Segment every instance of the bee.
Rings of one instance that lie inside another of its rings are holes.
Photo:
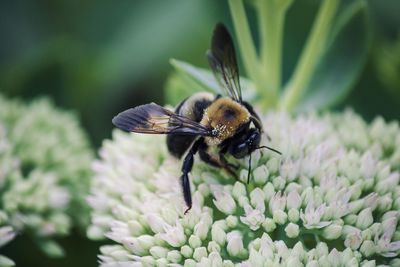
[[[222,168],[238,180],[235,170],[239,167],[227,161],[225,155],[229,154],[238,159],[249,156],[249,167],[247,180],[249,184],[251,165],[251,153],[258,149],[266,148],[280,154],[280,152],[267,146],[260,146],[263,127],[260,118],[249,103],[243,100],[239,80],[239,73],[233,41],[227,29],[222,23],[218,23],[215,27],[211,43],[211,49],[207,53],[209,64],[220,86],[225,89],[228,96],[215,95],[208,92],[199,92],[183,100],[176,108],[174,112],[154,103],[147,104],[126,110],[114,117],[112,121],[115,126],[125,131],[149,134],[167,134],[166,142],[169,152],[178,159],[184,157],[180,177],[184,200],[187,206],[185,214],[192,208],[192,202],[189,177],[194,161],[194,156],[197,152],[201,160],[215,167]],[[217,148],[217,153],[212,153],[211,148]]]

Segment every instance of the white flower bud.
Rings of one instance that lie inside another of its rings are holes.
[[[225,222],[226,220],[226,225],[230,228],[234,228],[236,227],[238,222],[238,218],[236,216],[230,215],[226,218]]]
[[[322,256],[327,256],[329,252],[329,250],[327,244],[323,242],[319,242],[316,247],[316,252],[319,258],[324,257]]]
[[[285,179],[280,176],[275,177],[272,181],[272,182],[276,191],[281,191],[285,189],[286,181]]]
[[[230,260],[224,260],[223,263],[223,267],[234,267],[234,263]]]
[[[141,224],[136,220],[131,220],[129,221],[128,222],[128,227],[130,231],[130,233],[134,236],[138,236],[144,233],[145,231],[145,229],[142,224]]]
[[[372,233],[371,229],[366,229],[361,232],[362,238],[364,240],[371,240],[372,238]]]
[[[270,182],[268,182],[263,188],[263,190],[265,195],[265,199],[268,203],[271,199],[275,194],[275,189],[272,183]]]
[[[268,160],[266,164],[267,168],[268,169],[270,173],[274,173],[278,171],[280,164],[280,163],[278,159],[278,158],[273,157]]]
[[[274,252],[275,246],[272,240],[268,235],[269,234],[264,233],[261,238],[260,246],[259,251],[262,256],[266,259],[273,259],[274,257]]]
[[[373,192],[367,195],[367,196],[363,198],[364,208],[371,208],[372,211],[375,210],[378,204],[379,195],[375,192]]]
[[[400,213],[400,211],[396,210],[392,210],[392,211],[385,212],[382,216],[381,220],[384,221],[393,217],[399,219]]]
[[[260,263],[264,262],[264,260],[263,256],[259,252],[254,249],[250,249],[249,252],[249,262],[251,265],[252,266],[259,266],[260,264]]]
[[[357,230],[355,231],[353,231],[347,234],[345,240],[344,245],[354,250],[357,250],[361,244],[363,240],[362,241],[361,231]]]
[[[194,249],[200,247],[202,243],[199,237],[194,235],[191,235],[188,241],[190,246]]]
[[[202,240],[206,239],[207,236],[210,229],[210,225],[209,222],[205,221],[206,220],[202,220],[197,224],[195,225],[193,234],[195,235]]]
[[[335,247],[334,249],[332,249],[330,253],[328,255],[328,261],[330,262],[331,266],[339,266],[341,265],[340,258],[341,260],[340,254],[336,249]]]
[[[235,183],[232,190],[232,194],[235,198],[238,201],[241,196],[245,196],[246,194],[246,190],[245,185],[241,182],[235,182]]]
[[[386,211],[390,209],[392,206],[393,200],[390,193],[389,193],[385,195],[380,197],[379,199],[378,206],[378,210],[382,211]]]
[[[298,222],[299,218],[300,218],[300,214],[298,210],[294,209],[290,209],[288,212],[288,217],[289,221],[294,223]]]
[[[342,233],[342,226],[337,224],[331,224],[323,229],[322,234],[324,238],[328,240],[332,240],[336,239],[340,237]]]
[[[156,266],[167,266],[168,262],[165,258],[159,258],[161,259],[157,259],[156,262]]]
[[[273,214],[273,220],[278,224],[282,225],[286,223],[287,219],[287,215],[284,211],[277,209],[279,210],[274,211]]]
[[[360,248],[360,252],[366,257],[369,257],[376,253],[375,246],[374,242],[370,240],[367,240],[363,242]]]
[[[363,261],[361,266],[364,267],[375,267],[376,265],[376,261],[374,260],[369,260],[371,261],[365,260],[367,261]]]
[[[357,227],[363,230],[369,227],[373,222],[372,210],[370,208],[366,208],[359,213],[356,223],[356,227]]]
[[[250,204],[249,200],[247,196],[240,196],[238,202],[239,202],[239,206],[243,208],[245,208],[243,207]]]
[[[394,259],[390,261],[390,266],[396,267],[400,267],[400,259],[398,258],[396,259]]]
[[[186,245],[185,245],[181,247],[180,252],[185,258],[189,258],[192,257],[193,251],[193,250],[190,246]]]
[[[269,175],[269,172],[266,166],[264,165],[262,165],[258,167],[253,171],[254,182],[259,185],[262,185],[266,183],[268,179]]]
[[[150,248],[149,251],[152,256],[157,259],[161,258],[165,258],[167,255],[168,251],[169,250],[163,247],[158,246],[154,246]]]
[[[355,214],[351,214],[347,215],[344,219],[345,223],[349,225],[354,225],[356,222],[358,218],[359,217]]]
[[[239,231],[232,231],[234,232],[229,232],[227,235],[227,251],[231,256],[236,257],[241,255],[245,252],[244,249],[243,244],[242,237]]]
[[[297,210],[301,207],[302,201],[301,203],[301,198],[298,192],[296,191],[290,191],[287,197],[287,204],[286,204],[288,209],[293,209]]]
[[[297,257],[291,256],[288,259],[286,265],[287,263],[287,266],[299,267],[303,267],[303,265],[300,260]]]
[[[0,266],[9,267],[15,266],[15,262],[12,260],[2,255],[0,255]]]
[[[385,166],[378,172],[377,177],[377,181],[382,181],[386,179],[390,174],[390,165],[387,165]]]
[[[156,261],[153,257],[149,256],[145,256],[140,258],[140,264],[143,266],[154,266],[156,265]]]
[[[166,257],[169,262],[175,263],[179,263],[182,259],[181,253],[180,252],[176,250],[172,250],[167,253],[167,257]]]
[[[186,259],[184,263],[184,267],[196,267],[196,261],[192,259]]]
[[[306,265],[306,267],[319,267],[319,265],[318,261],[314,260],[309,261]]]
[[[400,175],[398,172],[395,172],[391,174],[385,179],[383,180],[378,180],[378,181],[375,187],[376,191],[377,192],[381,195],[382,195],[393,190],[399,183]]]
[[[211,253],[211,252],[215,252],[219,253],[221,249],[220,245],[218,243],[214,241],[210,241],[208,244],[207,250]]]
[[[223,262],[221,257],[219,253],[217,252],[211,252],[208,257],[210,261],[210,266],[222,267],[223,266]]]
[[[285,228],[286,235],[290,238],[296,238],[299,234],[299,226],[297,224],[289,223]]]
[[[279,191],[273,196],[269,202],[269,204],[270,212],[272,213],[277,210],[283,210],[285,209],[286,201],[286,196]]]
[[[164,229],[166,233],[162,233],[161,232],[160,237],[169,244],[174,247],[178,247],[182,245],[186,242],[186,238],[183,227],[179,221],[177,221],[175,226],[166,225]]]
[[[155,213],[150,213],[146,215],[146,220],[151,229],[154,233],[158,233],[163,232],[164,229],[167,224],[162,218],[162,217],[158,215]]]
[[[6,244],[14,238],[16,234],[12,227],[10,226],[2,226],[4,227],[0,227],[0,247],[1,247]]]
[[[208,256],[207,251],[205,247],[198,247],[194,250],[193,257],[196,261],[200,261],[201,259],[206,257]]]
[[[220,227],[214,224],[211,229],[211,234],[212,240],[216,242],[220,245],[223,246],[225,244],[226,240],[226,234],[224,230]]]
[[[283,241],[279,240],[277,241],[275,241],[275,245],[276,251],[278,255],[279,256],[283,259],[287,259],[290,253],[290,252],[286,245]]]
[[[283,178],[287,180],[288,181],[293,181],[298,175],[299,170],[299,166],[298,162],[294,162],[290,160],[286,160],[286,162],[285,160],[281,166],[280,171],[280,172]]]
[[[250,194],[250,201],[251,205],[259,210],[263,213],[264,213],[265,209],[265,205],[264,192],[259,188],[255,188]]]
[[[269,233],[275,230],[276,228],[276,224],[274,220],[270,218],[266,218],[262,224],[263,227],[266,232]]]
[[[209,187],[208,184],[200,184],[197,189],[203,196],[205,198],[209,196],[211,192]]]
[[[153,244],[149,239],[146,243],[146,238],[142,238],[142,242],[139,242],[138,238],[126,237],[122,239],[122,244],[128,249],[135,254],[140,255],[144,255],[152,245]]]
[[[294,246],[291,253],[292,255],[296,255],[302,262],[306,256],[306,251],[304,249],[303,245],[299,240]]]
[[[211,189],[215,198],[213,201],[214,205],[222,212],[228,215],[233,213],[236,209],[236,205],[234,200],[230,194],[224,191],[220,188],[216,186],[215,186],[211,188]]]

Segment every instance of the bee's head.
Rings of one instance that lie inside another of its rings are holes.
[[[215,133],[215,137],[222,141],[233,136],[242,125],[247,124],[250,120],[251,115],[246,108],[237,102],[229,98],[219,98],[211,104],[206,110],[202,119],[201,124],[205,125],[213,129]]]
[[[229,149],[229,153],[235,157],[236,158],[243,158],[248,155],[250,154],[259,147],[261,140],[261,134],[259,129],[255,128],[249,128],[245,133],[241,139],[240,137],[240,141],[232,144]]]

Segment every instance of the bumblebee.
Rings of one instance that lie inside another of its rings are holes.
[[[147,104],[135,107],[122,112],[115,116],[112,121],[115,126],[125,131],[149,134],[167,134],[167,146],[170,153],[179,159],[184,156],[182,167],[182,174],[180,178],[185,202],[187,206],[185,214],[191,209],[192,203],[189,179],[188,175],[192,168],[195,154],[198,153],[201,160],[213,166],[224,169],[238,180],[235,170],[239,167],[228,162],[224,155],[229,154],[238,159],[249,156],[248,183],[250,178],[251,153],[257,149],[266,148],[280,154],[278,150],[265,146],[260,146],[263,129],[260,119],[250,104],[242,100],[241,90],[239,80],[239,73],[232,39],[224,24],[220,23],[215,26],[210,49],[207,53],[209,64],[217,80],[228,96],[214,95],[207,92],[199,92],[183,100],[176,108],[174,112],[154,103]],[[218,153],[211,153],[210,148],[217,148]]]

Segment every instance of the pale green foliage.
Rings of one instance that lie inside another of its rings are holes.
[[[264,263],[277,266],[373,266],[381,264],[397,265],[400,248],[400,185],[400,131],[398,123],[388,123],[379,117],[369,125],[351,111],[323,116],[305,115],[294,118],[284,113],[270,113],[262,119],[272,141],[265,143],[283,152],[281,156],[267,150],[257,151],[252,154],[251,184],[246,184],[248,164],[248,158],[238,161],[232,158],[228,160],[241,164],[240,183],[221,170],[211,167],[197,159],[191,174],[193,209],[186,215],[182,214],[185,208],[179,181],[181,162],[167,154],[164,137],[123,133],[118,130],[114,131],[113,140],[106,141],[100,151],[100,159],[93,164],[95,175],[89,200],[92,209],[92,223],[88,230],[89,237],[96,239],[109,238],[113,244],[103,246],[99,257],[103,266],[127,265],[146,266],[173,264],[212,266],[230,266],[241,263],[245,266],[258,266]]]
[[[32,234],[43,250],[53,256],[59,256],[63,254],[62,249],[55,243],[50,241],[50,237],[68,234],[72,225],[83,226],[87,223],[87,207],[84,197],[88,192],[90,172],[90,163],[93,158],[87,138],[81,129],[75,116],[63,111],[59,111],[46,99],[37,100],[28,105],[14,100],[10,100],[0,97],[0,201],[1,225],[10,225],[14,231]]]

